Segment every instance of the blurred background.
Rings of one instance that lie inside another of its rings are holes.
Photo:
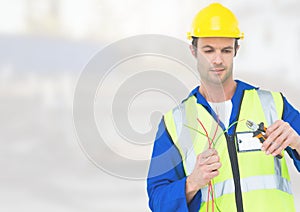
[[[12,212],[19,211],[83,211],[87,212],[104,211],[148,211],[145,180],[132,180],[114,176],[104,172],[90,161],[79,143],[74,126],[72,113],[74,92],[81,73],[94,55],[110,44],[131,36],[143,34],[158,34],[170,36],[186,42],[186,32],[190,30],[191,21],[199,9],[212,2],[208,0],[192,0],[188,1],[170,0],[130,0],[126,1],[114,0],[0,0],[0,99],[1,103],[0,136],[1,140],[0,153],[0,210]],[[296,108],[300,108],[299,90],[300,26],[300,2],[296,0],[234,1],[219,1],[234,11],[240,21],[240,27],[245,33],[245,38],[241,43],[240,51],[235,62],[235,71],[236,78],[244,80],[263,88],[282,92]],[[164,113],[177,103],[160,93],[148,95],[161,100],[155,109],[151,108],[151,103],[136,99],[135,109],[127,112],[133,126],[138,125],[140,131],[156,130],[159,119],[155,119],[154,127],[150,124],[143,125],[135,124],[149,121],[152,111]],[[299,176],[288,159],[297,208],[299,212],[300,185]],[[197,86],[197,79],[179,72],[181,78],[189,90]],[[151,159],[152,141],[143,146],[143,159]],[[125,139],[117,134],[117,129],[112,128],[105,131],[117,142]],[[117,88],[107,86],[104,93],[105,98],[111,98]],[[110,80],[123,82],[127,77],[116,73]],[[179,94],[175,98],[185,98]],[[102,117],[100,111],[97,117]]]

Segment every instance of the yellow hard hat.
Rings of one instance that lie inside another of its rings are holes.
[[[206,7],[200,11],[198,13],[195,17],[192,24],[192,31],[187,33],[187,37],[189,40],[193,37],[222,37],[237,38],[244,39],[244,33],[240,32],[238,25],[238,21],[234,14],[227,8],[222,5],[218,3],[213,3]]]

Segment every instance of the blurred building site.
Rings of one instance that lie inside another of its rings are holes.
[[[186,33],[189,29],[192,19],[199,9],[212,2],[208,0],[196,0],[188,1],[170,0],[160,1],[132,0],[126,1],[112,0],[0,0],[0,99],[1,103],[0,136],[1,143],[0,152],[1,175],[0,180],[0,210],[12,212],[19,211],[37,211],[76,212],[117,211],[132,212],[148,211],[145,179],[133,180],[115,176],[94,165],[78,140],[73,118],[73,99],[77,84],[82,72],[93,57],[107,46],[121,39],[143,34],[157,34],[169,36],[187,42]],[[218,1],[229,7],[237,14],[241,28],[245,33],[245,39],[240,42],[241,48],[235,62],[234,72],[236,77],[263,88],[282,92],[295,107],[300,109],[300,100],[298,96],[300,75],[298,70],[300,54],[300,0],[234,1],[224,0]],[[143,100],[142,93],[134,98],[127,115],[132,127],[141,132],[155,131],[160,117],[155,118],[156,125],[152,126],[149,114],[156,110],[163,114],[174,106],[175,102],[163,93],[150,93]],[[105,133],[111,138],[117,147],[122,142],[121,154],[135,158],[149,160],[151,156],[152,144],[155,134],[152,132],[148,144],[135,148],[132,142],[126,150],[126,139],[119,135],[116,128],[107,128]],[[300,185],[299,176],[292,164],[289,164],[295,200],[300,199]],[[116,85],[112,83],[111,87],[105,86],[103,96],[97,104],[111,100],[115,96]],[[197,78],[189,79],[190,75],[180,73],[174,77],[186,82],[185,84],[190,90],[197,85]],[[120,84],[128,78],[121,73],[113,73],[110,80]],[[155,109],[148,100],[150,97],[162,99]],[[106,115],[106,111],[99,110],[96,114],[99,120]],[[125,154],[135,150],[140,152],[135,155]],[[178,94],[177,98],[184,98],[187,94]],[[300,203],[296,201],[297,211],[300,211]]]

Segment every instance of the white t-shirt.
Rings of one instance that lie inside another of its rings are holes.
[[[208,102],[211,107],[215,112],[218,116],[221,122],[224,124],[224,125],[226,129],[229,125],[229,122],[232,109],[232,104],[231,100],[227,100],[227,101],[215,103],[216,102]]]

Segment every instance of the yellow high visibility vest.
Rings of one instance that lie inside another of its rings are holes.
[[[219,175],[213,179],[215,195],[215,211],[228,212],[232,212],[237,211],[236,198],[235,182],[232,169],[232,165],[228,149],[228,145],[234,143],[234,148],[236,148],[236,136],[231,138],[226,134],[213,117],[202,105],[198,104],[195,96],[191,96],[181,104],[164,115],[164,121],[167,129],[174,143],[178,149],[181,155],[184,169],[186,176],[190,175],[193,170],[196,160],[196,156],[208,148],[208,142],[203,129],[197,121],[198,117],[207,130],[210,137],[212,138],[217,127],[216,139],[219,138],[213,146],[218,152],[222,166],[219,170]],[[261,151],[239,152],[234,149],[238,164],[239,180],[243,210],[246,212],[291,212],[295,211],[294,202],[291,189],[290,179],[287,167],[284,152],[282,160],[267,154]],[[236,125],[236,132],[242,132],[249,131],[246,125],[246,120],[252,120],[256,123],[264,122],[267,127],[277,120],[281,119],[283,111],[283,100],[280,93],[254,89],[252,90],[245,90],[238,117],[238,121]],[[211,201],[207,202],[208,187],[201,188],[202,197],[200,211],[206,211],[207,203],[212,208]]]

